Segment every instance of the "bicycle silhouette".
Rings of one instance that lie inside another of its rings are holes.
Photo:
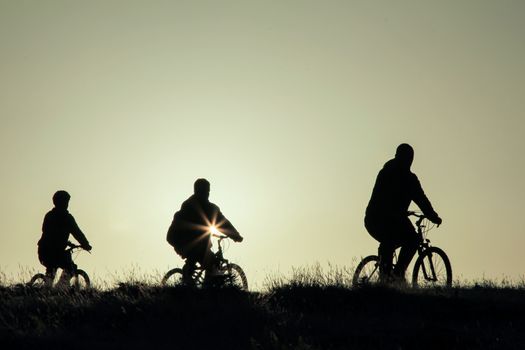
[[[212,237],[218,238],[218,249],[215,254],[215,258],[217,262],[217,268],[218,274],[212,277],[205,278],[205,270],[200,264],[186,260],[183,268],[175,268],[168,271],[162,279],[161,284],[165,286],[173,286],[182,285],[199,288],[208,287],[235,287],[244,290],[248,290],[248,283],[245,273],[239,265],[230,262],[223,256],[223,241],[230,237],[211,233]]]
[[[430,241],[427,237],[429,231],[435,227],[424,215],[410,210],[407,215],[417,217],[416,223],[417,233],[420,239],[418,250],[418,257],[414,265],[412,276],[412,283],[413,287],[451,287],[452,283],[452,269],[449,259],[444,251],[437,247],[430,245]],[[386,276],[381,276],[379,267],[381,262],[377,255],[370,255],[361,260],[354,273],[352,283],[354,287],[366,285],[372,285],[384,282]],[[396,254],[394,254],[394,260],[396,260]]]
[[[62,271],[61,276],[55,284],[55,279],[57,275],[58,268],[53,271],[51,275],[40,273],[35,274],[28,283],[29,286],[40,287],[55,287],[59,286],[64,287],[71,287],[79,290],[89,288],[90,286],[90,279],[87,273],[83,270],[76,268],[71,275],[65,275],[65,271]],[[68,241],[68,248],[66,249],[66,253],[72,255],[76,251],[84,250],[81,245],[76,245]]]

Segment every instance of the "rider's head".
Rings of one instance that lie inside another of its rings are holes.
[[[63,190],[58,190],[53,196],[53,202],[56,208],[65,210],[68,208],[68,204],[71,197],[68,192],[67,192]]]
[[[409,144],[403,143],[398,146],[396,150],[395,159],[397,159],[400,163],[403,166],[409,169],[410,169],[411,166],[413,161],[414,156],[414,152],[413,148]]]
[[[209,196],[210,188],[210,182],[203,178],[200,178],[195,181],[194,186],[194,194],[200,199],[204,200],[208,200]]]

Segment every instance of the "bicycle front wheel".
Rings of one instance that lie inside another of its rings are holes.
[[[248,282],[246,276],[244,272],[240,266],[235,264],[228,264],[228,274],[229,272],[228,282],[230,285],[246,291],[248,290]]]
[[[361,260],[356,269],[353,276],[352,283],[353,287],[360,287],[368,285],[378,284],[380,279],[379,257],[375,255],[370,255]]]
[[[90,287],[90,279],[88,275],[85,271],[79,269],[76,272],[71,278],[69,283],[72,288],[79,290],[86,289]]]
[[[426,288],[431,287],[451,287],[452,283],[452,268],[448,257],[442,249],[435,247],[430,247],[421,254],[415,262],[412,281],[414,287],[422,287]]]

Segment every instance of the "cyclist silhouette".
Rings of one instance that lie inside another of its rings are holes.
[[[194,186],[194,194],[184,201],[180,210],[175,213],[167,234],[167,241],[173,246],[175,250],[186,262],[184,266],[184,274],[189,273],[188,269],[194,268],[196,262],[200,263],[206,270],[206,275],[210,276],[214,274],[215,260],[215,256],[211,250],[211,234],[216,230],[221,233],[228,236],[237,242],[241,242],[243,238],[231,223],[222,213],[218,206],[209,201],[210,183],[205,179],[196,179]]]
[[[54,208],[45,215],[42,228],[42,235],[38,243],[38,256],[42,265],[46,267],[46,275],[50,277],[54,278],[57,268],[62,268],[64,272],[61,277],[61,282],[67,282],[76,268],[76,266],[69,255],[66,250],[70,233],[79,243],[83,249],[90,251],[92,248],[85,236],[78,226],[74,218],[68,211],[70,196],[68,192],[60,190],[53,195]]]
[[[405,272],[417,249],[419,240],[414,227],[407,214],[410,203],[414,201],[423,212],[428,219],[437,224],[441,224],[442,220],[435,211],[423,190],[417,176],[410,169],[414,156],[414,149],[409,144],[402,144],[397,147],[395,158],[387,161],[377,177],[370,200],[366,209],[365,226],[370,235],[379,242],[380,270],[382,278],[405,282]],[[393,253],[397,247],[401,247],[398,261],[391,277]]]

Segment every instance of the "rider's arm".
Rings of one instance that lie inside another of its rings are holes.
[[[89,250],[92,248],[87,239],[83,233],[78,226],[73,216],[71,214],[70,216],[70,232],[73,236],[79,243],[84,249]]]
[[[433,222],[439,224],[441,223],[441,219],[435,211],[432,206],[429,200],[423,190],[419,180],[415,174],[411,174],[413,175],[412,182],[411,187],[412,185],[412,199],[416,204],[423,212],[426,217]]]
[[[219,225],[220,229],[221,232],[231,238],[235,241],[240,243],[243,239],[243,238],[237,230],[231,223],[222,213],[218,207],[217,208],[217,221]]]

